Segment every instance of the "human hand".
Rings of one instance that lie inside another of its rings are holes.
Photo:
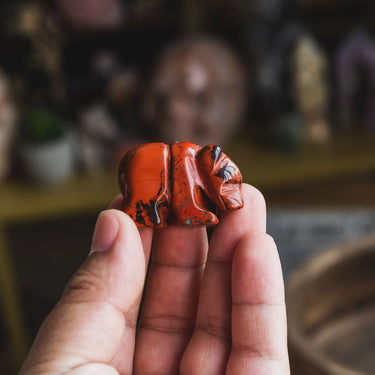
[[[185,228],[171,226],[164,229],[137,228],[128,216],[119,210],[111,209],[101,213],[97,222],[92,243],[92,252],[70,281],[62,298],[46,319],[41,328],[19,375],[69,374],[134,375],[196,375],[221,374],[289,375],[289,368],[286,339],[286,319],[282,273],[276,247],[271,237],[266,234],[266,216],[264,199],[256,189],[244,184],[242,188],[245,204],[243,209],[220,213],[220,220],[208,245],[205,227]],[[138,328],[137,319],[152,242],[153,250],[143,307]],[[120,197],[116,198],[109,208],[120,208]]]

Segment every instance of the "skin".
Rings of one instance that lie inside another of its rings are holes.
[[[109,375],[122,374],[151,375],[202,375],[245,375],[285,375],[290,374],[286,338],[286,319],[282,273],[275,243],[266,232],[266,215],[264,199],[256,189],[245,184],[242,188],[245,204],[243,209],[219,214],[220,220],[208,245],[205,227],[187,229],[176,226],[155,230],[148,228],[138,229],[127,215],[117,209],[121,204],[121,196],[115,199],[108,210],[100,214],[95,228],[90,255],[70,281],[63,296],[42,325],[20,374]],[[137,316],[153,237],[153,253],[139,328],[136,329]]]

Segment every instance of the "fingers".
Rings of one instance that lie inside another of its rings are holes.
[[[126,320],[126,314],[138,299],[143,289],[145,273],[145,258],[138,230],[130,218],[125,214],[117,210],[109,210],[101,213],[97,222],[92,244],[92,253],[70,281],[62,298],[43,324],[20,374],[64,373],[91,362],[109,363],[113,359],[120,344],[125,330],[128,326],[136,323]]]
[[[287,346],[286,319],[284,297],[283,278],[279,258],[275,244],[271,237],[265,234],[253,235],[249,234],[243,237],[234,255],[232,273],[232,347],[226,373],[228,375],[262,374],[273,375],[285,375],[289,373]]]
[[[201,281],[207,254],[208,245],[205,227],[189,228],[189,229],[171,226],[165,229],[161,229],[155,232],[154,245],[146,294],[137,339],[134,374],[149,375],[159,375],[177,374],[182,354],[190,338],[195,322],[196,311]]]
[[[264,198],[259,191],[248,185],[244,184],[242,190],[244,201],[244,206],[241,210],[222,213],[219,224],[216,228],[212,237],[209,250],[207,264],[200,294],[195,331],[183,358],[181,366],[181,374],[224,374],[231,347],[231,274],[233,254],[241,238],[246,234],[265,233],[266,223],[266,215]]]

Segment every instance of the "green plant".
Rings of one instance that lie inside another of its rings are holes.
[[[21,124],[20,133],[20,137],[23,142],[36,144],[39,143],[46,143],[57,139],[61,137],[65,132],[65,127],[61,119],[49,110],[45,109],[38,109],[30,112],[25,116]]]

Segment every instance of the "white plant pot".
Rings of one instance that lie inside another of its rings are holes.
[[[63,181],[73,173],[74,161],[71,138],[69,136],[65,136],[57,140],[40,145],[28,144],[23,144],[20,151],[25,171],[30,178],[36,182],[43,185],[51,185],[59,183]]]

